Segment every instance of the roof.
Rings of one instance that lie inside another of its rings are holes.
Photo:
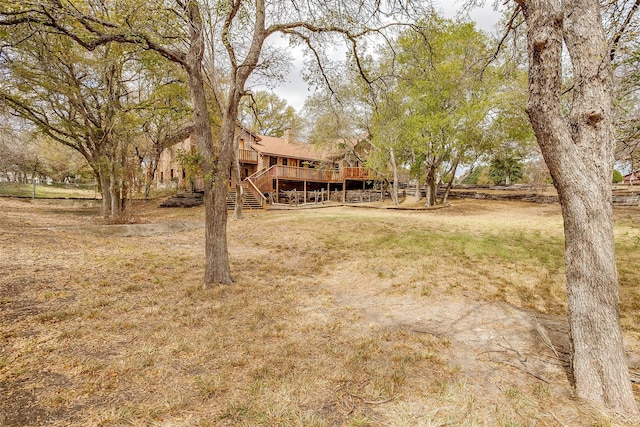
[[[329,160],[330,158],[326,151],[318,148],[312,144],[294,141],[288,142],[281,138],[259,135],[259,140],[251,143],[251,147],[262,155],[269,155],[306,160]]]

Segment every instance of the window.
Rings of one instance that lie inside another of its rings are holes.
[[[287,166],[287,158],[282,158],[282,164],[283,166]]]

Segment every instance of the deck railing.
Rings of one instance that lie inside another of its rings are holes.
[[[376,172],[371,169],[360,167],[344,167],[343,170],[343,175],[344,179],[371,180],[380,180],[385,178],[392,182],[392,176],[390,173],[384,176],[383,176]],[[409,174],[405,172],[398,172],[398,182],[408,182],[410,178]]]
[[[341,182],[347,179],[367,180],[380,179],[380,176],[370,169],[359,167],[355,167],[343,168],[342,170],[305,168],[289,166],[274,165],[267,169],[260,170],[247,178],[254,186],[264,192],[274,191],[272,179],[290,179],[300,181]],[[409,178],[407,174],[401,174],[404,176],[399,176],[400,180]]]
[[[273,177],[271,173],[276,166],[274,165],[269,168],[260,170],[246,178],[251,182],[256,188],[263,192],[268,192],[273,191],[273,186],[272,181]]]
[[[327,169],[322,169],[304,168],[289,166],[276,165],[270,169],[270,174],[273,178],[302,180],[313,181],[336,182],[342,182],[342,175],[339,170]]]
[[[243,187],[253,194],[254,198],[260,202],[262,207],[264,208],[266,206],[267,200],[260,189],[250,180],[246,180],[248,184],[243,184]]]
[[[238,158],[240,162],[249,163],[257,163],[258,161],[258,154],[256,151],[252,150],[243,149],[239,149],[238,152]]]
[[[372,179],[376,176],[375,172],[370,169],[361,167],[344,167],[343,170],[343,175],[344,179]]]

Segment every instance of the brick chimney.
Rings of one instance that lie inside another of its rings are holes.
[[[289,144],[293,142],[294,142],[294,135],[291,129],[292,128],[286,128],[284,132],[284,138],[285,142]]]

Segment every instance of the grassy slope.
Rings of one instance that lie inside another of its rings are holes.
[[[566,376],[547,374],[542,382],[523,370],[490,361],[482,349],[472,351],[448,331],[428,332],[397,318],[402,311],[422,307],[422,317],[437,302],[496,304],[496,310],[512,307],[527,315],[561,319],[565,306],[562,258],[562,223],[557,206],[460,201],[448,209],[429,212],[395,212],[343,208],[279,212],[248,212],[246,220],[230,222],[230,249],[235,285],[201,290],[203,242],[202,230],[143,237],[102,237],[74,230],[74,226],[99,223],[95,210],[0,199],[0,247],[11,252],[1,268],[0,406],[5,407],[5,425],[149,425],[154,423],[180,425],[420,426],[435,425],[561,425],[615,425],[572,400]],[[633,209],[617,210],[620,220],[616,229],[620,256],[623,324],[631,343],[637,342],[640,296],[636,290],[640,260],[638,252],[640,215]],[[203,221],[203,210],[149,210],[139,213],[144,221]],[[404,302],[405,306],[387,306],[385,301]],[[474,367],[485,367],[474,375]]]
[[[63,185],[58,184],[54,185],[36,185],[36,198],[90,198],[88,199],[100,198],[95,189],[86,187],[77,187],[70,185]],[[32,184],[18,184],[14,183],[0,182],[0,195],[6,196],[23,197],[32,197],[33,193],[33,188]]]

